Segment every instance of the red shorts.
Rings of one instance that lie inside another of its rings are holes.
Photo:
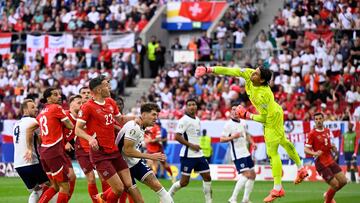
[[[117,152],[103,154],[103,156],[101,160],[100,158],[100,154],[96,153],[96,160],[94,164],[97,171],[100,176],[105,180],[109,179],[110,178],[115,174],[118,172],[128,168],[127,164],[120,153],[121,152],[115,151]]]
[[[318,172],[320,176],[322,176],[325,181],[328,182],[332,179],[335,175],[336,174],[342,171],[342,170],[339,166],[339,165],[334,162],[334,163],[331,164],[326,167],[323,167],[319,170],[316,171]]]
[[[76,158],[81,168],[84,173],[85,174],[86,174],[94,170],[95,168],[93,162],[91,161],[89,153],[84,151],[83,149],[79,147],[80,148],[76,148],[75,153]]]
[[[68,168],[73,168],[71,159],[69,155],[65,153],[64,155],[66,159],[66,163]]]
[[[68,175],[69,170],[67,158],[63,155],[61,155],[56,157],[48,159],[41,159],[41,163],[43,167],[44,170],[49,178],[58,182],[69,182]]]

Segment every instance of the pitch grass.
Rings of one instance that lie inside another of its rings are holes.
[[[322,196],[327,187],[324,182],[305,182],[296,186],[292,183],[285,181],[284,186],[286,192],[286,196],[274,202],[283,203],[321,203],[324,201]],[[0,203],[27,203],[28,193],[20,178],[0,178]],[[202,190],[202,181],[191,181],[189,185],[176,193],[174,201],[178,203],[204,203],[204,198]],[[226,203],[232,192],[235,182],[231,181],[215,181],[212,183],[213,191],[213,203]],[[335,195],[337,203],[360,203],[360,184],[349,183],[340,192]],[[90,202],[87,191],[87,185],[85,179],[78,179],[76,183],[75,191],[70,202],[73,203],[86,203]],[[264,198],[272,187],[272,182],[263,182],[257,181],[255,184],[251,199],[252,203],[261,203]],[[138,185],[146,203],[159,203],[157,195],[145,186],[138,182]],[[160,180],[166,189],[170,189],[171,182],[167,180]],[[238,202],[241,202],[242,195],[242,191],[239,195]],[[98,181],[98,188],[102,188],[101,187]]]

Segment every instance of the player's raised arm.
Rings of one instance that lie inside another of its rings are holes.
[[[219,66],[208,67],[202,66],[198,66],[196,69],[195,73],[195,77],[200,77],[206,74],[212,73],[217,75],[232,76],[237,77],[241,77],[245,79],[246,80],[250,79],[251,74],[255,71],[254,69],[246,68],[234,68]]]
[[[27,150],[24,158],[28,161],[32,161],[33,147],[33,138],[34,132],[39,126],[40,125],[36,122],[35,122],[29,126],[26,130],[26,142]]]

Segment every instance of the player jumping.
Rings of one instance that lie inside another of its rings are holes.
[[[344,186],[347,184],[347,180],[344,174],[338,164],[334,160],[332,156],[332,151],[336,151],[336,147],[331,142],[331,133],[329,129],[324,127],[323,123],[324,121],[324,115],[321,113],[316,113],[314,116],[315,123],[315,127],[308,135],[306,141],[305,147],[304,149],[305,153],[309,154],[315,157],[315,166],[318,173],[320,174],[330,187],[324,195],[325,199],[325,203],[335,203],[334,197],[336,192],[340,190]]]
[[[127,122],[123,127],[116,138],[116,142],[122,152],[123,156],[127,163],[130,169],[133,185],[136,185],[135,179],[145,184],[158,194],[159,198],[162,203],[172,203],[173,201],[171,196],[161,184],[152,171],[146,164],[144,159],[150,159],[156,161],[166,161],[166,156],[161,152],[149,154],[141,152],[139,148],[144,140],[144,130],[146,127],[153,126],[157,119],[158,113],[160,110],[156,103],[146,103],[141,106],[141,115],[138,119],[131,121]]]
[[[175,182],[170,188],[169,193],[173,196],[180,189],[187,186],[189,182],[191,173],[193,169],[201,175],[203,179],[203,190],[205,197],[205,203],[212,203],[212,196],[211,181],[210,170],[209,165],[207,161],[204,157],[202,151],[199,146],[200,142],[201,133],[200,120],[196,115],[197,109],[197,101],[193,99],[189,99],[185,102],[186,106],[186,112],[184,116],[180,119],[177,126],[175,139],[183,145],[180,152],[180,157],[181,169],[182,175],[180,181]]]
[[[240,120],[236,112],[236,106],[233,106],[231,110],[231,119],[225,124],[221,139],[219,140],[222,142],[229,142],[232,160],[233,160],[239,175],[239,178],[235,186],[233,193],[231,197],[228,201],[231,203],[236,203],[238,194],[244,185],[245,187],[242,203],[249,203],[250,194],[251,194],[256,176],[254,169],[254,163],[247,147],[247,142],[250,142],[252,146],[256,149],[256,145],[250,136],[246,132],[246,127],[244,121]]]
[[[274,186],[269,195],[264,200],[264,202],[271,202],[276,199],[285,195],[285,192],[281,184],[282,168],[282,163],[278,151],[279,144],[286,150],[286,151],[289,156],[296,164],[298,168],[297,176],[294,182],[296,185],[304,180],[309,175],[303,166],[299,156],[295,149],[294,145],[286,138],[284,129],[283,112],[282,107],[275,102],[273,93],[268,85],[271,79],[272,75],[271,71],[262,67],[255,68],[257,70],[246,68],[230,68],[218,66],[210,67],[198,66],[195,72],[195,77],[200,77],[212,73],[218,75],[222,75],[240,77],[244,78],[246,82],[245,88],[251,102],[255,107],[259,114],[253,114],[247,111],[243,106],[240,105],[236,108],[240,118],[257,121],[264,124],[264,134],[267,152],[272,169],[272,173],[274,180]]]
[[[38,157],[36,153],[35,146],[36,141],[30,142],[32,149],[33,154],[30,163],[24,158],[27,148],[26,135],[26,131],[28,127],[32,125],[37,123],[35,118],[38,110],[33,100],[29,99],[25,99],[21,105],[20,110],[22,117],[14,126],[13,131],[14,135],[13,139],[14,145],[14,167],[17,172],[25,184],[28,189],[31,193],[28,200],[29,203],[37,203],[43,190],[44,191],[48,187],[44,184],[49,182],[46,174],[43,169],[39,161]]]

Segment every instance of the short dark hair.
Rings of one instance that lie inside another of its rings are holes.
[[[159,107],[156,103],[150,102],[146,103],[145,103],[141,105],[140,112],[142,113],[146,113],[144,112],[148,113],[152,111],[153,110],[157,111],[155,112],[160,112],[160,108]]]
[[[196,99],[194,98],[190,98],[186,100],[185,105],[188,105],[189,102],[196,102],[194,103],[198,104]]]
[[[79,95],[73,95],[71,96],[70,96],[69,100],[69,104],[70,104],[77,98],[81,99],[83,98]]]
[[[261,79],[265,80],[264,81],[261,85],[268,85],[272,77],[272,71],[263,67],[264,66],[259,66],[260,71],[260,75]]]
[[[101,76],[98,76],[90,80],[89,85],[90,90],[92,91],[97,87],[102,84],[102,82],[107,78],[103,75],[99,75]]]
[[[58,89],[54,87],[50,87],[46,89],[43,94],[43,98],[41,99],[40,100],[41,103],[46,104],[47,102],[47,98],[51,96],[52,95],[52,91],[56,90]]]
[[[79,93],[82,93],[80,92],[84,89],[89,89],[89,87],[88,86],[84,86],[79,89]]]
[[[33,102],[35,102],[31,99],[26,99],[21,103],[20,107],[20,111],[22,115],[24,114],[24,110],[28,108],[28,103]]]
[[[322,116],[324,119],[324,114],[321,112],[316,112],[313,117],[315,118],[317,116]]]

